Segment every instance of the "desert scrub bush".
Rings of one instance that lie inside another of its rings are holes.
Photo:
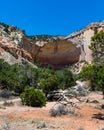
[[[86,96],[91,92],[89,90],[84,87],[86,86],[81,86],[75,85],[77,86],[74,86],[68,89],[67,94],[77,97]]]
[[[9,33],[8,27],[9,29],[9,27],[10,26],[4,23],[0,23],[0,26],[1,24],[4,28],[4,31],[8,33]]]
[[[34,107],[41,107],[46,105],[46,98],[43,92],[39,91],[40,90],[35,89],[32,87],[26,87],[24,91],[20,96],[21,100],[22,100],[22,104],[25,105],[31,106]]]
[[[78,94],[78,96],[87,96],[89,92],[88,91],[88,90],[84,88],[84,85],[83,87],[79,86],[77,90]]]
[[[50,111],[50,115],[56,117],[54,116],[59,116],[68,114],[68,107],[66,105],[62,104],[57,104],[57,105],[53,107]]]
[[[10,98],[11,95],[12,97],[12,92],[6,89],[5,89],[0,93],[0,97],[5,98]]]
[[[87,80],[91,81],[90,82],[91,88],[91,90],[101,90],[103,93],[103,99],[104,97],[104,65],[100,64],[94,64],[96,65],[91,65],[83,67],[83,68],[80,74],[79,75],[80,79]]]
[[[10,130],[10,128],[9,123],[4,123],[1,125],[2,129],[3,130]]]

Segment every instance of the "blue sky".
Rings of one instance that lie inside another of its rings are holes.
[[[90,23],[92,22],[96,22],[102,20],[104,20],[104,0],[0,0],[0,22],[3,22],[9,24],[14,25],[20,28],[20,29],[24,29],[26,31],[27,35],[37,35],[41,34],[58,35],[68,35],[71,33],[84,27]]]

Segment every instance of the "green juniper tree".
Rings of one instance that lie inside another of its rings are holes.
[[[94,59],[94,63],[100,64],[98,63],[104,64],[104,32],[102,31],[100,32],[95,34],[91,39],[91,44],[89,48],[92,50],[92,54]]]
[[[96,90],[97,89],[102,91],[103,93],[103,98],[104,96],[104,32],[102,31],[100,32],[95,34],[91,39],[91,44],[89,48],[92,50],[93,60],[93,64],[86,67],[83,67],[81,74],[80,72],[80,77],[90,81],[91,88],[92,90]]]

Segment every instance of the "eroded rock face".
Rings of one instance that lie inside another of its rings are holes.
[[[67,65],[75,63],[78,61],[79,61],[81,51],[80,48],[76,47],[76,45],[75,45],[70,41],[63,40],[63,37],[56,38],[52,38],[45,41],[40,40],[40,41],[33,38],[32,40],[31,38],[26,36],[24,31],[20,30],[13,26],[6,26],[6,32],[5,30],[5,26],[2,26],[1,24],[0,33],[1,31],[0,42],[0,46],[4,51],[8,51],[8,50],[12,52],[18,56],[22,57],[30,61],[32,60],[33,61],[37,59],[42,65],[46,66],[50,64],[55,68],[61,68]]]
[[[94,34],[98,33],[96,32],[104,31],[104,21],[100,22],[97,22],[89,24],[88,26],[81,30],[73,33],[66,37],[65,36],[65,40],[70,41],[72,41],[74,45],[75,44],[76,46],[80,46],[81,48],[81,59],[79,60],[84,60],[88,62],[89,63],[91,63],[93,59],[91,50],[89,48],[91,41],[91,37],[95,35]]]
[[[47,44],[43,47],[41,47],[37,56],[37,57],[42,64],[45,65],[51,64],[52,65],[57,68],[58,67],[66,66],[67,65],[78,62],[79,61],[80,53],[80,49],[78,48],[73,44],[71,43],[73,42],[69,42],[62,40],[57,40],[55,41]]]
[[[96,23],[93,23],[89,25],[85,28],[81,30],[71,34],[69,36],[65,37],[55,37],[57,38],[52,37],[50,40],[48,37],[48,41],[46,38],[46,41],[40,40],[36,38],[27,36],[23,30],[20,30],[13,26],[3,25],[1,23],[0,28],[0,55],[1,55],[5,52],[11,53],[9,52],[11,52],[15,54],[20,57],[22,57],[30,61],[39,60],[42,65],[46,66],[49,64],[50,64],[55,68],[61,68],[68,65],[81,61],[86,61],[89,63],[91,63],[93,58],[92,57],[92,53],[90,49],[89,50],[89,46],[91,42],[91,37],[96,33],[102,30],[104,31],[104,21]]]
[[[12,54],[19,56],[17,57],[22,57],[28,60],[32,60],[31,54],[30,54],[25,50],[22,48],[21,48],[18,46],[13,42],[9,39],[3,36],[0,36],[0,54],[2,55],[5,53],[3,52],[8,52]]]
[[[33,59],[33,60],[37,60],[44,66],[50,65],[49,64],[53,66],[53,68],[61,68],[67,65],[75,63],[78,61],[79,61],[81,51],[80,48],[76,47],[77,46],[72,43],[72,42],[60,39],[56,39],[50,42],[42,41],[37,41],[33,43],[31,43],[30,44],[29,39],[27,39],[24,35],[21,43],[20,46],[26,50],[30,53]]]
[[[1,23],[0,26],[0,57],[5,59],[5,61],[7,56],[7,59],[13,59],[13,57],[17,59],[21,57],[22,58],[24,58],[30,61],[32,61],[32,57],[30,53],[26,50],[23,48],[21,48],[19,44],[22,42],[22,39],[25,34],[24,31],[17,29],[16,27],[7,25],[3,23]]]
[[[48,43],[44,45],[39,47],[36,46],[32,47],[36,49],[32,49],[33,54],[37,54],[34,56],[37,57],[40,62],[45,65],[50,64],[56,67],[56,68],[58,67],[60,68],[67,65],[82,61],[87,61],[90,65],[93,59],[92,55],[92,51],[89,48],[91,41],[91,37],[94,36],[95,33],[102,31],[104,31],[104,21],[100,22],[92,23],[85,28],[77,32],[73,33],[66,37],[61,39],[60,38]]]

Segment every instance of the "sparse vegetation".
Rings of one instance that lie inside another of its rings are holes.
[[[79,77],[85,80],[89,80],[90,81],[91,89],[92,90],[102,90],[104,96],[104,65],[90,65],[86,67],[83,67],[82,72],[78,75],[81,75]]]
[[[5,26],[3,27],[8,28],[10,26],[2,22],[0,22],[0,25]]]
[[[4,61],[5,60],[0,59],[0,88],[3,89],[12,90],[18,93],[19,94],[24,91],[24,86],[27,85],[28,85],[28,80],[27,82],[28,78],[25,72],[25,71],[22,66],[12,65],[10,65]]]
[[[54,36],[49,35],[45,34],[47,35],[38,35],[30,36],[26,36],[28,37],[32,40],[37,41],[52,41]]]
[[[0,26],[1,24],[4,28],[4,31],[8,33],[9,33],[8,27],[9,29],[9,27],[10,26],[4,23],[0,23]]]
[[[37,85],[37,87],[43,90],[43,92],[47,95],[49,92],[60,89],[64,89],[62,90],[69,88],[76,83],[75,82],[74,76],[69,69],[65,69],[57,71],[55,71],[51,69],[39,69],[38,77],[37,82],[38,87]]]
[[[12,51],[8,49],[7,52],[8,52],[17,59],[18,59],[18,55]]]
[[[101,31],[101,32],[95,34],[92,38],[90,49],[92,50],[92,54],[94,59],[93,60],[93,64],[91,65],[89,65],[85,67],[83,67],[82,72],[78,75],[80,75],[79,77],[85,80],[89,80],[90,81],[91,89],[92,90],[101,90],[103,93],[103,98],[104,96],[104,32]]]
[[[10,128],[9,123],[3,123],[2,125],[2,129],[5,130],[9,130]]]
[[[90,49],[92,50],[92,54],[94,59],[94,63],[96,64],[100,64],[98,63],[103,64],[104,64],[104,32],[102,31],[98,33],[97,33],[91,38],[91,42]]]
[[[51,116],[55,116],[54,117],[68,114],[68,106],[63,104],[57,104],[57,105],[53,107],[50,111]]]
[[[10,65],[2,60],[0,60],[0,87],[4,89],[12,90],[19,94],[21,94],[24,90],[25,86],[33,86],[34,88],[41,89],[46,95],[51,91],[61,89],[65,89],[70,87],[75,84],[75,81],[74,76],[69,69],[59,70],[60,71],[55,71],[51,69],[45,68],[37,68],[39,69],[32,68],[29,66],[25,64],[21,66],[15,65]]]

